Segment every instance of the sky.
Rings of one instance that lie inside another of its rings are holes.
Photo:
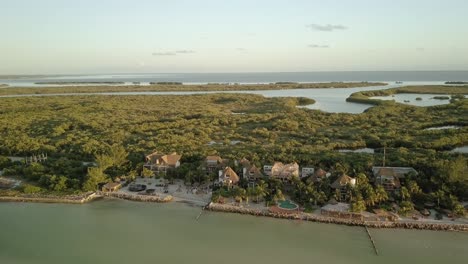
[[[0,0],[0,74],[153,73],[206,72],[261,72],[403,70],[468,70],[468,1],[464,0],[319,0],[240,0],[234,1],[206,0]]]

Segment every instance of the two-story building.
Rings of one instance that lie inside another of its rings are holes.
[[[207,174],[210,174],[215,172],[224,167],[225,163],[225,162],[220,156],[214,155],[210,155],[205,158],[205,170]]]
[[[374,177],[374,183],[377,185],[382,185],[387,192],[392,192],[399,191],[401,184],[401,180],[404,180],[407,174],[413,173],[413,174],[417,175],[417,171],[411,167],[373,167],[372,170]]]
[[[219,181],[220,185],[231,187],[238,184],[238,183],[240,179],[236,172],[230,167],[225,167],[224,169],[219,171]]]
[[[179,167],[180,163],[181,155],[180,155],[175,152],[174,152],[170,154],[162,154],[158,152],[153,152],[155,153],[150,154],[145,157],[145,161],[144,167],[151,170],[152,171],[156,174],[166,174],[168,170],[174,169]]]
[[[349,176],[345,174],[343,174],[330,185],[331,188],[338,191],[339,195],[339,197],[337,197],[340,201],[344,201],[348,200],[348,187],[353,187],[357,184],[356,179]]]
[[[264,168],[264,172],[267,176],[285,181],[292,179],[294,177],[299,177],[299,166],[298,164],[294,162],[295,163],[284,164],[280,162],[275,162],[273,166],[265,165]]]

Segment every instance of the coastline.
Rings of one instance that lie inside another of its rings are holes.
[[[246,214],[256,216],[277,218],[293,220],[316,222],[352,226],[359,226],[371,228],[387,228],[410,229],[424,230],[441,231],[451,231],[468,232],[468,224],[429,223],[412,221],[398,221],[394,222],[388,221],[366,221],[322,216],[304,213],[296,214],[298,213],[277,213],[234,206],[215,203],[211,203],[203,209],[216,212],[233,213]]]
[[[170,202],[174,199],[171,195],[163,196],[165,197],[158,196],[144,195],[134,194],[130,194],[118,192],[95,192],[100,196],[104,198],[114,198],[133,201],[141,202],[145,202],[164,203]]]
[[[203,201],[182,198],[169,195],[164,197],[110,192],[94,192],[86,194],[79,199],[75,196],[56,196],[38,197],[16,196],[0,196],[0,202],[20,202],[43,203],[83,204],[91,202],[101,198],[108,199],[119,199],[140,202],[167,203],[172,202],[185,203],[195,206],[199,206],[204,210],[226,213],[233,213],[264,217],[276,218],[290,220],[305,221],[352,226],[359,226],[371,228],[386,229],[393,229],[391,228],[442,231],[447,231],[468,232],[468,224],[450,223],[432,223],[417,221],[369,221],[353,219],[348,219],[318,215],[306,213],[287,213],[275,212],[216,203],[211,202],[207,204]]]
[[[163,197],[157,196],[124,193],[120,192],[104,192],[98,191],[76,196],[65,196],[47,195],[48,196],[33,195],[0,196],[0,202],[16,202],[39,203],[52,203],[75,204],[85,204],[100,199],[118,199],[139,202],[166,203],[173,202],[177,202],[189,204],[204,207],[207,203],[205,201],[167,195]]]
[[[87,203],[103,197],[95,192],[90,192],[92,193],[87,193],[83,195],[75,196],[51,196],[53,195],[45,196],[0,196],[0,202],[20,202],[43,203],[54,203],[77,204],[82,204]]]

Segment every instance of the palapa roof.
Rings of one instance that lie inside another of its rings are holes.
[[[244,158],[240,160],[239,163],[241,165],[244,167],[249,167],[251,165],[250,161],[245,158]]]
[[[344,174],[341,176],[334,182],[329,186],[334,189],[338,189],[342,187],[348,185],[346,184],[350,184],[353,179],[353,178],[345,174]]]
[[[120,187],[121,185],[121,183],[113,182],[109,182],[111,183],[106,183],[103,187],[107,189],[111,189],[113,188]]]
[[[210,155],[208,156],[207,156],[205,160],[208,161],[216,161],[221,163],[223,160],[220,156],[214,155]]]
[[[157,163],[169,165],[174,167],[181,158],[181,155],[179,155],[175,152],[172,153],[167,155],[156,152],[153,153],[146,156],[146,161],[155,164]]]
[[[154,163],[164,154],[162,154],[156,151],[150,154],[145,157],[146,161],[148,161]]]
[[[396,175],[395,170],[393,168],[389,167],[383,167],[379,169],[378,169],[375,176],[391,176],[395,177]]]
[[[223,171],[221,175],[221,178],[224,180],[228,179],[234,184],[238,182],[240,178],[239,177],[235,171],[230,167],[226,167]]]
[[[418,174],[416,170],[414,168],[410,167],[373,167],[372,170],[374,176],[380,176],[384,175],[388,176],[392,176],[392,175],[387,175],[382,173],[392,173],[393,170],[393,176],[400,178],[404,178],[406,174],[410,173],[411,172],[415,173],[416,175]]]
[[[324,178],[326,178],[328,173],[324,170],[320,168],[316,170],[315,170],[313,175],[311,176],[307,179],[307,183],[315,182],[319,182],[320,181]]]
[[[296,162],[287,164],[283,164],[282,162],[275,162],[272,168],[272,176],[275,177],[279,177],[284,178],[289,177],[294,175],[298,176],[299,172],[299,166]]]
[[[327,173],[326,171],[320,168],[316,170],[313,175],[314,177],[321,178],[325,177]]]
[[[181,159],[181,155],[178,155],[175,151],[174,153],[170,153],[172,154],[162,156],[161,158],[166,164],[171,165],[176,165],[179,160]]]
[[[264,176],[261,172],[259,168],[254,165],[250,166],[247,170],[247,171],[249,175],[249,177],[251,176],[255,178],[262,178]]]

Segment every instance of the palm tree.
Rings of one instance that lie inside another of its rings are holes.
[[[351,204],[351,211],[356,212],[361,212],[365,210],[366,210],[365,202],[360,194],[359,193],[356,197],[355,201],[352,203]]]
[[[260,180],[258,184],[256,185],[255,190],[257,204],[259,201],[259,197],[263,198],[268,195],[268,185],[265,181],[261,180]]]
[[[437,200],[437,207],[440,207],[440,201],[444,199],[445,195],[445,194],[444,190],[440,189],[439,190],[433,193],[433,194]]]
[[[283,201],[285,200],[285,196],[284,195],[280,189],[277,189],[275,195],[273,196],[273,200],[276,204],[279,201]]]
[[[388,200],[388,198],[389,198],[387,193],[382,185],[378,185],[375,191],[375,195],[376,201],[379,205],[380,207],[382,201],[383,202],[384,202]]]
[[[375,192],[373,188],[369,185],[368,185],[365,190],[366,198],[365,202],[368,207],[370,207],[374,206],[377,201],[377,197]]]
[[[400,191],[401,196],[402,200],[406,201],[410,201],[411,197],[410,193],[406,187],[402,187]]]
[[[306,194],[306,188],[307,186],[300,180],[295,178],[293,178],[297,180],[294,180],[296,193],[296,199],[302,202],[305,200]]]
[[[238,202],[241,203],[245,200],[248,203],[247,191],[244,189],[236,186],[232,191],[233,195],[234,196],[236,201],[240,201]]]

